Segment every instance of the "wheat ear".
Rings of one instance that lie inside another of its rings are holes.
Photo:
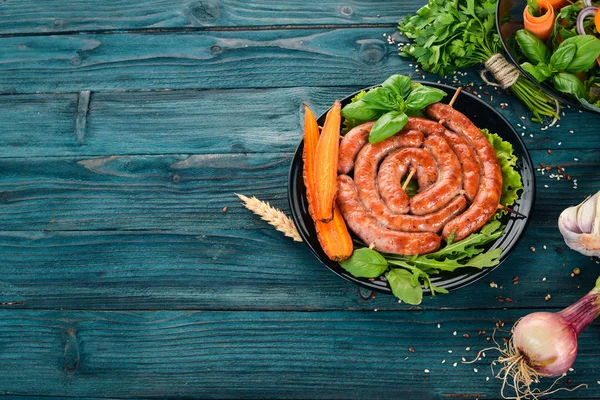
[[[271,206],[268,202],[264,202],[254,197],[249,198],[243,195],[235,193],[241,199],[245,206],[247,208],[259,216],[273,226],[279,231],[283,233],[287,236],[298,242],[303,242],[294,224],[294,222],[281,211]]]

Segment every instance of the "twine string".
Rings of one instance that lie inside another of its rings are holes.
[[[484,64],[487,70],[492,73],[492,74],[498,83],[490,82],[485,75],[485,70],[480,73],[482,78],[488,85],[495,86],[501,86],[505,89],[507,89],[517,82],[520,76],[520,72],[516,67],[506,60],[502,54],[496,53],[485,62]]]

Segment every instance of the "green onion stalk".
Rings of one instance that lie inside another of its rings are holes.
[[[559,118],[559,108],[557,100],[546,94],[535,84],[520,74],[519,70],[505,59],[502,53],[502,45],[495,27],[496,0],[429,0],[428,4],[419,9],[415,15],[410,15],[399,22],[400,33],[414,41],[400,49],[399,55],[415,59],[424,70],[444,76],[453,73],[456,69],[484,65],[488,71],[492,73],[497,83],[488,81],[483,70],[482,78],[486,83],[511,90],[527,107],[534,115],[533,121],[542,122],[543,117]]]

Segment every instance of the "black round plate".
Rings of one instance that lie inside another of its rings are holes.
[[[489,105],[471,94],[462,91],[454,104],[454,108],[466,115],[480,128],[487,128],[492,132],[496,133],[513,145],[515,154],[518,158],[517,167],[522,178],[524,187],[518,201],[512,208],[526,217],[521,217],[511,214],[504,217],[503,222],[506,226],[504,235],[488,246],[490,250],[499,247],[503,248],[500,259],[500,265],[508,256],[519,240],[526,228],[535,198],[535,180],[532,162],[526,147],[517,133],[507,120]],[[303,163],[302,156],[304,142],[300,142],[291,164],[288,183],[288,198],[293,220],[302,238],[319,261],[338,275],[363,287],[384,292],[392,292],[386,281],[379,279],[371,280],[364,278],[357,278],[349,274],[336,262],[329,260],[321,248],[317,238],[313,222],[308,211],[305,188],[303,180]],[[432,283],[437,286],[452,290],[465,286],[479,279],[493,270],[498,266],[481,270],[468,268],[458,270],[452,273],[442,273],[431,277]],[[444,90],[449,95],[443,100],[447,103],[457,89],[439,83],[423,82],[423,84]],[[349,103],[355,93],[341,100],[343,106]],[[321,127],[324,122],[326,112],[317,119]]]
[[[496,19],[496,24],[497,30],[506,53],[514,65],[520,70],[521,74],[550,96],[556,99],[563,104],[567,104],[580,109],[596,113],[600,112],[598,108],[588,106],[578,101],[576,97],[564,94],[558,91],[549,83],[539,83],[519,65],[524,62],[528,61],[519,49],[518,44],[515,39],[515,35],[517,31],[524,28],[523,19],[523,10],[527,4],[527,0],[500,0],[497,2]]]

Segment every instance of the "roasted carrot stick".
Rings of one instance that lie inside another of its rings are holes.
[[[339,147],[341,116],[341,105],[339,101],[336,101],[328,113],[316,148],[315,161],[315,212],[316,218],[323,222],[329,222],[333,217],[333,211],[334,201],[337,184],[338,153]]]
[[[315,218],[314,211],[315,199],[314,195],[315,189],[315,178],[314,170],[316,149],[319,138],[319,128],[313,113],[308,106],[305,105],[304,139],[303,160],[304,166],[303,175],[308,203],[309,212],[314,221],[318,239],[321,246],[325,253],[331,260],[338,261],[342,261],[350,257],[353,251],[353,243],[343,218],[336,204],[334,206],[333,219],[327,223],[322,222]]]
[[[538,0],[539,9],[542,16],[536,17],[531,14],[529,10],[529,6],[526,6],[523,13],[524,24],[524,28],[532,33],[540,39],[544,41],[548,39],[552,32],[555,18],[553,5],[547,0]]]

